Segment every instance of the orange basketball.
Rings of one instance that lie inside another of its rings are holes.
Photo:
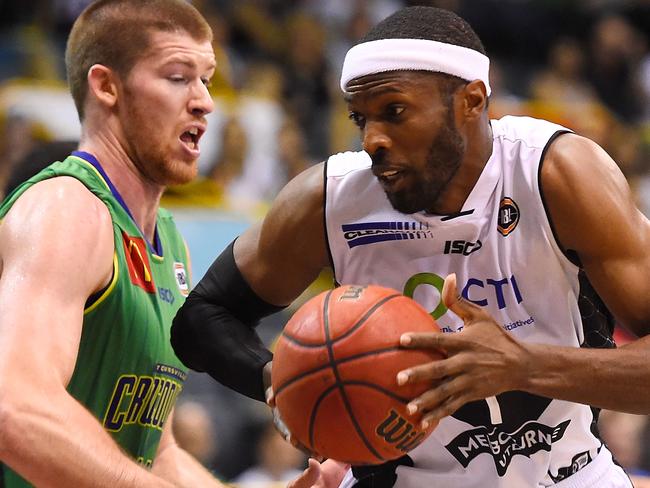
[[[403,332],[440,332],[434,319],[415,301],[393,290],[377,286],[346,285],[320,294],[304,304],[291,318],[278,341],[272,366],[272,385],[280,415],[295,438],[310,450],[322,456],[356,465],[377,464],[400,457],[423,441],[436,425],[422,431],[419,415],[410,416],[405,408],[408,402],[431,387],[427,384],[397,386],[396,376],[398,372],[407,368],[442,358],[441,354],[429,351],[404,349],[399,346],[399,339]]]

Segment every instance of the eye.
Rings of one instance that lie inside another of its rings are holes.
[[[201,78],[202,83],[208,88],[212,86],[212,83],[210,78]]]
[[[404,105],[391,104],[386,107],[385,114],[386,118],[390,121],[398,121],[405,109]]]
[[[361,129],[365,126],[365,117],[360,114],[356,112],[350,111],[349,114],[349,119],[353,121],[355,125]]]
[[[169,80],[174,83],[184,83],[187,81],[185,77],[182,75],[172,75],[168,77]]]

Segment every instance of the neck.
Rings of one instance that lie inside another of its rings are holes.
[[[87,152],[95,156],[110,179],[119,192],[130,211],[136,223],[149,241],[153,243],[157,213],[161,196],[165,187],[150,180],[141,172],[124,148],[112,134],[99,133],[82,137],[78,150]]]
[[[469,130],[466,140],[467,150],[456,173],[429,212],[438,215],[448,215],[460,212],[465,202],[476,184],[492,153],[493,145],[492,131],[487,115],[485,115],[485,123],[478,124]]]

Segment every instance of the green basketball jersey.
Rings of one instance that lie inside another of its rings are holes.
[[[88,300],[84,313],[83,330],[75,369],[68,387],[68,392],[89,409],[124,450],[144,466],[151,466],[160,440],[162,429],[179,393],[186,375],[186,369],[175,355],[170,344],[170,329],[173,317],[189,291],[187,276],[188,263],[185,245],[169,213],[163,209],[158,210],[155,241],[153,245],[147,242],[120,196],[94,157],[86,153],[76,152],[62,162],[56,162],[18,188],[0,205],[0,220],[4,217],[18,197],[28,188],[39,181],[58,176],[71,176],[79,180],[108,207],[113,221],[115,248],[112,279],[105,289]],[[5,466],[4,486],[9,488],[31,486]]]

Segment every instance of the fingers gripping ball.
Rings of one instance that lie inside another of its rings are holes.
[[[376,286],[359,286],[347,285],[323,293],[306,302],[288,322],[277,344],[272,367],[272,382],[277,407],[290,432],[300,443],[321,456],[353,464],[377,464],[400,457],[423,441],[435,427],[435,423],[426,430],[420,428],[420,416],[407,414],[406,406],[410,400],[426,391],[431,386],[426,384],[397,386],[396,374],[406,368],[440,359],[443,355],[430,351],[401,349],[398,344],[401,334],[409,331],[424,332],[439,331],[434,319],[417,303],[393,290]]]

